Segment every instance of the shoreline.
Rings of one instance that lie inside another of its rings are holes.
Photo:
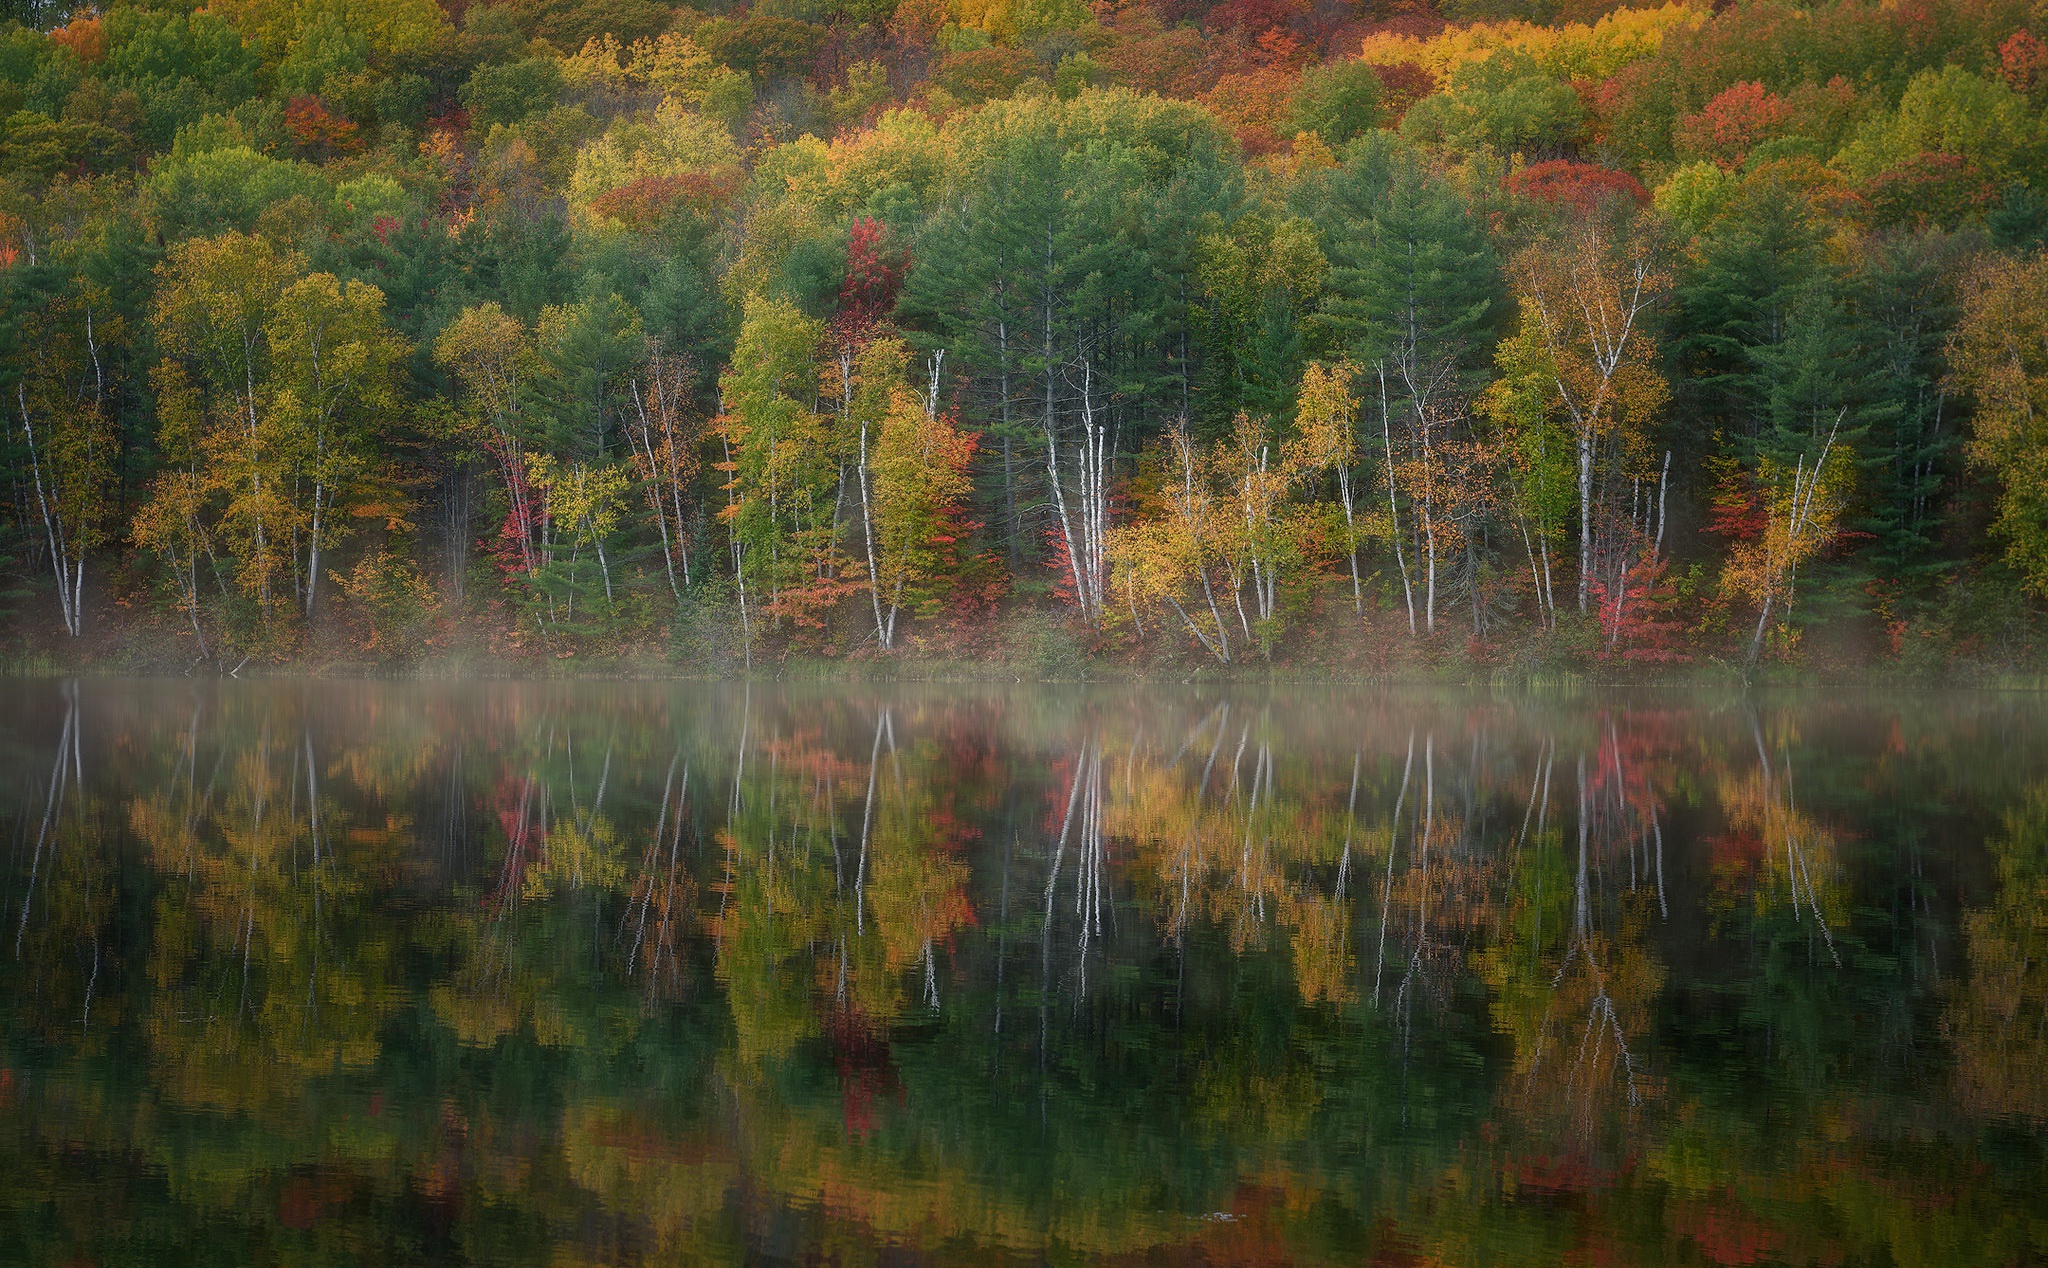
[[[1627,675],[1556,667],[1523,672],[1475,666],[1405,667],[1380,673],[1281,663],[1238,666],[1143,664],[1095,661],[1051,671],[1029,663],[905,658],[895,663],[799,656],[747,670],[637,658],[573,657],[547,662],[507,658],[441,658],[404,663],[345,660],[250,662],[238,667],[128,663],[96,658],[68,664],[45,654],[0,659],[0,677],[19,679],[166,680],[465,683],[617,682],[845,686],[1000,686],[1362,688],[1393,690],[1506,690],[1530,693],[1768,691],[2048,693],[2048,673],[2014,670],[1933,676],[1880,666],[1814,668],[1776,664],[1746,678],[1734,664],[1716,661],[1695,664],[1686,671]]]

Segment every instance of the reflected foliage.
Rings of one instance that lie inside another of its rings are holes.
[[[0,1262],[896,1262],[2010,1264],[2047,1256],[2048,790],[2037,710],[1997,698],[1880,702],[1185,692],[561,685],[226,684],[16,684],[0,746],[0,1009]]]

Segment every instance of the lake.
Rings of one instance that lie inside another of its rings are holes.
[[[1321,689],[12,681],[0,687],[0,1263],[224,1263],[2020,1264],[2048,1259],[2048,705],[2025,695],[1529,695]]]

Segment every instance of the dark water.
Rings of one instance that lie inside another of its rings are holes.
[[[1356,693],[897,690],[576,685],[202,685],[0,685],[0,1260],[9,1263],[718,1263],[2021,1264],[2048,1257],[2048,708],[2013,697],[1523,698]]]

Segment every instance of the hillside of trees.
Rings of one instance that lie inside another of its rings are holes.
[[[639,0],[227,0],[85,8],[12,0],[0,36],[0,620],[13,658],[154,668],[586,657],[757,671],[795,658],[1076,659],[1125,666],[1566,669],[1654,675],[1686,663],[1785,675],[1881,665],[1906,673],[2033,666],[2048,573],[2048,12],[2041,0],[1911,0],[1612,9],[1594,0],[1224,0],[762,0],[718,13]]]

